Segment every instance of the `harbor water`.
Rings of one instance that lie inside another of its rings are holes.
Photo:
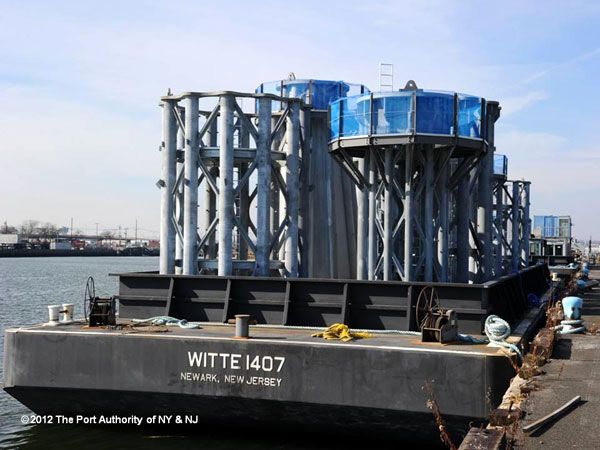
[[[38,425],[22,424],[22,415],[33,413],[0,389],[0,448],[44,449],[58,447],[65,449],[101,449],[118,448],[163,449],[192,447],[203,449],[326,449],[339,442],[338,437],[313,436],[297,433],[260,432],[252,430],[242,430],[234,431],[209,427],[157,429],[119,425],[94,426],[88,425]],[[54,257],[50,258],[0,258],[0,361],[2,361],[4,333],[6,328],[47,321],[47,304],[75,303],[75,318],[83,318],[83,300],[86,280],[90,276],[94,276],[97,295],[112,295],[117,293],[118,282],[116,277],[108,277],[109,273],[158,270],[158,257]],[[375,443],[353,441],[344,443],[345,448],[368,448]],[[377,448],[388,448],[388,443],[376,443]],[[389,444],[389,448],[398,448],[398,443]],[[4,378],[0,364],[0,380]]]

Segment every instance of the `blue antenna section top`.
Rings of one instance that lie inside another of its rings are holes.
[[[391,92],[370,93],[365,95],[349,96],[333,101],[330,106],[330,136],[331,140],[353,137],[366,137],[380,135],[408,135],[453,136],[481,140],[484,136],[483,128],[485,111],[485,99],[463,94],[415,89]]]
[[[256,89],[255,93],[267,93],[285,97],[301,98],[306,103],[313,106],[315,110],[327,110],[330,103],[342,97],[367,94],[371,91],[363,85],[348,83],[341,81],[320,80],[306,79],[294,79],[290,80],[286,80],[267,82],[263,83]],[[273,110],[281,110],[281,102],[273,101]]]
[[[508,159],[506,155],[494,153],[493,170],[494,176],[507,178],[508,170]]]

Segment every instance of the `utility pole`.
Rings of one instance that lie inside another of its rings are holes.
[[[138,224],[137,219],[136,217],[135,224],[135,242],[137,245],[138,235]]]
[[[96,227],[96,239],[99,235],[98,230],[99,223],[95,223]]]
[[[70,223],[70,236],[72,242],[73,239],[73,219],[71,216]]]

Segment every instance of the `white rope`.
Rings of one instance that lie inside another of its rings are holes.
[[[146,319],[132,319],[132,322],[139,324],[143,324],[148,323],[154,325],[161,325],[172,326],[177,325],[182,328],[189,329],[196,328],[200,328],[200,323],[196,322],[189,322],[184,319],[177,319],[173,317],[167,316],[156,316]]]
[[[506,338],[510,336],[511,331],[510,326],[505,320],[495,315],[491,315],[486,318],[484,331],[489,340],[489,346],[508,348],[516,353],[521,361],[522,359],[522,355],[520,350],[516,345],[506,342]]]
[[[562,320],[560,325],[554,327],[553,329],[559,334],[572,334],[581,333],[585,332],[586,328],[583,324],[583,320],[575,319],[577,320]],[[580,325],[576,328],[575,325]]]

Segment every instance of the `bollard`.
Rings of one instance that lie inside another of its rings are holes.
[[[249,320],[250,316],[246,314],[235,315],[235,338],[240,339],[245,339],[249,338]]]
[[[74,304],[62,304],[62,310],[60,311],[62,314],[61,323],[69,323],[73,322],[74,308]]]
[[[61,309],[61,305],[48,305],[49,320],[47,324],[47,325],[52,326],[58,325],[59,313]]]

